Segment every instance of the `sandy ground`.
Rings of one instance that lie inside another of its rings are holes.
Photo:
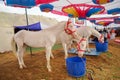
[[[32,57],[29,53],[25,53],[24,58],[25,63],[27,66],[27,68],[25,69],[19,69],[18,62],[16,56],[11,52],[7,52],[3,54],[0,54],[0,80],[90,80],[87,75],[89,74],[88,71],[91,72],[93,80],[120,80],[120,43],[115,43],[115,42],[111,40],[109,43],[108,51],[100,54],[99,56],[83,56],[87,58],[86,66],[87,64],[86,69],[87,67],[86,75],[83,77],[77,78],[69,76],[68,74],[65,66],[64,53],[62,48],[58,50],[54,50],[53,53],[55,57],[54,59],[51,59],[52,71],[53,72],[48,72],[46,67],[46,63],[45,52],[46,51],[34,52]],[[76,56],[76,54],[69,54],[69,56]],[[90,44],[90,46],[95,46],[92,44]]]

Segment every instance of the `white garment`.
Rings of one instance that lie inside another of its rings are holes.
[[[109,38],[114,39],[115,39],[116,33],[111,33],[111,37]]]

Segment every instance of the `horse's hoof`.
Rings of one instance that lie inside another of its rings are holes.
[[[20,66],[20,69],[23,69],[23,66]]]
[[[52,72],[52,70],[50,69],[48,69],[48,72]]]
[[[69,56],[65,56],[65,59],[69,58],[67,57]]]
[[[54,59],[54,56],[51,56],[52,59]]]
[[[25,65],[22,66],[25,68],[27,68],[27,66]]]

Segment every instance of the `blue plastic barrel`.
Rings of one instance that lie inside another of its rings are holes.
[[[101,43],[99,42],[95,42],[96,50],[98,52],[106,52],[108,49],[108,42]]]
[[[86,58],[81,58],[77,56],[73,57],[70,57],[66,59],[66,65],[68,73],[68,75],[75,77],[80,77],[85,75],[86,71]]]

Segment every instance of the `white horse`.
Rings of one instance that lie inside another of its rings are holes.
[[[86,41],[88,40],[86,38],[83,38],[82,36],[79,36],[77,38],[74,38],[75,37],[67,34],[66,32],[63,31],[62,33],[57,36],[57,41],[59,41],[60,43],[62,43],[63,48],[65,53],[65,60],[68,57],[68,49],[71,48],[71,45],[73,40],[77,43],[77,46],[76,46],[77,47],[78,55],[79,57],[82,57],[86,49],[87,42]],[[77,32],[76,32],[77,33]],[[77,35],[78,35],[78,34]]]
[[[66,35],[70,34],[74,37],[71,38],[74,38],[78,40],[81,38],[78,38],[78,37],[75,31],[72,23],[66,22],[59,22],[59,23],[50,28],[39,31],[33,32],[35,31],[30,31],[22,30],[18,32],[14,35],[14,40],[13,40],[17,45],[17,56],[20,68],[23,69],[21,68],[26,67],[25,62],[24,64],[23,56],[25,49],[25,47],[26,45],[32,47],[45,47],[46,49],[46,53],[47,65],[48,71],[51,71],[50,58],[50,56],[53,57],[51,50],[54,45],[56,42],[58,35],[59,35],[63,32],[64,32],[68,33]],[[64,36],[63,34],[62,36]]]
[[[104,40],[104,36],[98,32],[98,31],[93,28],[89,27],[84,27],[86,26],[77,28],[76,32],[77,34],[78,36],[79,34],[79,39],[77,39],[77,42],[75,38],[74,39],[72,38],[74,37],[70,36],[64,32],[63,32],[58,36],[58,40],[61,40],[65,53],[65,60],[68,56],[68,49],[71,45],[73,40],[75,40],[78,44],[77,45],[78,56],[81,57],[82,57],[85,51],[88,50],[86,51],[90,52],[89,45],[89,44],[88,40],[91,35],[96,36],[98,38],[99,42],[102,42],[103,44]]]
[[[103,43],[104,41],[104,36],[98,32],[98,31],[93,28],[87,26],[84,26],[77,28],[77,32],[79,36],[83,36],[83,37],[87,38],[87,44],[86,48],[87,46],[87,51],[90,52],[89,45],[89,37],[92,35],[98,38],[99,42]]]

